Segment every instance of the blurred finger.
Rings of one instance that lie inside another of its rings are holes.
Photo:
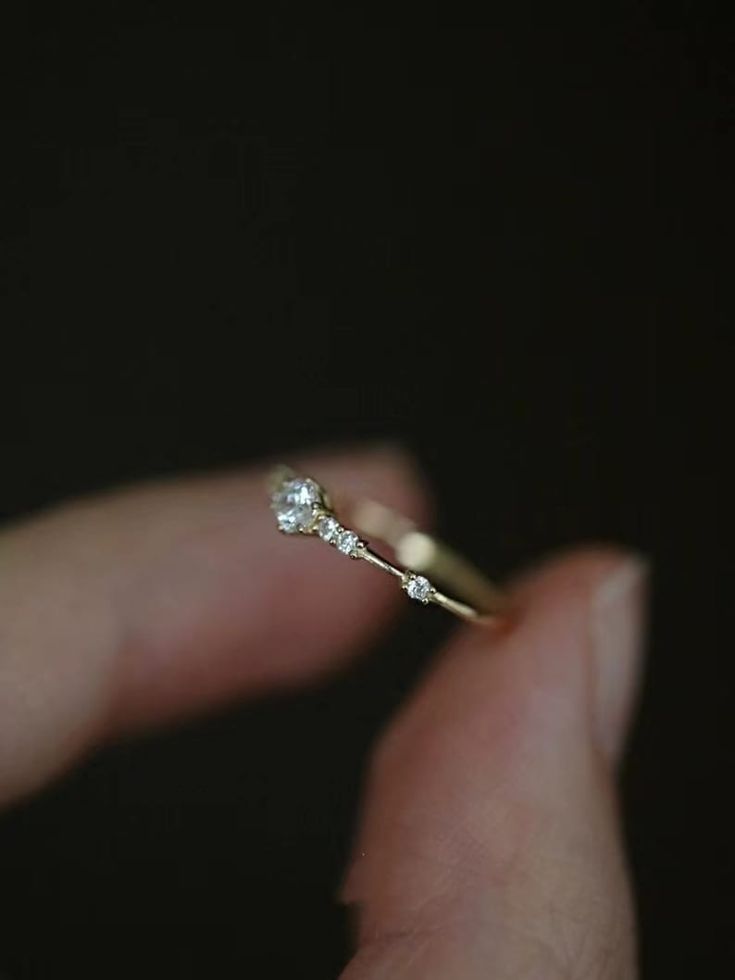
[[[383,575],[312,541],[278,535],[268,506],[262,469],[246,472],[162,482],[70,504],[0,534],[0,801],[28,791],[65,765],[83,748],[105,736],[158,723],[245,692],[312,677],[341,660],[380,628],[399,593]],[[425,500],[413,467],[398,450],[383,449],[338,457],[326,455],[301,461],[304,469],[338,491],[370,494],[421,518]]]

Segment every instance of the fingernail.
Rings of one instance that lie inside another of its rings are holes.
[[[591,614],[592,649],[594,666],[593,721],[601,750],[612,763],[617,763],[624,749],[630,720],[638,692],[645,624],[648,565],[644,559],[637,557],[624,561],[600,586],[593,599]]]

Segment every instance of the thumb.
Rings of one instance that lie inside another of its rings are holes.
[[[478,978],[633,978],[636,971],[632,904],[619,832],[613,770],[623,745],[638,673],[644,570],[642,561],[610,551],[588,551],[557,561],[528,577],[514,592],[519,612],[515,626],[501,637],[475,627],[460,633],[382,741],[372,766],[365,817],[344,898],[360,907],[360,946],[343,979],[404,978],[471,980]]]

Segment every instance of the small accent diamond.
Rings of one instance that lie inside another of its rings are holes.
[[[357,534],[349,530],[343,530],[339,535],[337,542],[337,547],[340,552],[351,557],[356,557],[360,543]]]
[[[434,589],[428,579],[421,575],[409,574],[405,576],[403,584],[404,589],[411,598],[424,604],[428,603]]]
[[[317,526],[317,532],[320,538],[326,542],[330,543],[334,543],[340,528],[338,521],[333,517],[329,515],[324,515],[319,520]]]
[[[295,478],[286,481],[272,494],[272,507],[276,515],[279,528],[286,533],[294,533],[305,532],[310,529],[322,500],[322,493],[318,484],[310,479]]]

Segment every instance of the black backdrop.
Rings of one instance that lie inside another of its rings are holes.
[[[656,575],[650,662],[642,710],[624,780],[626,820],[640,899],[645,977],[730,976],[733,866],[726,799],[732,642],[727,640],[720,459],[730,453],[725,279],[732,260],[733,43],[720,33],[656,27],[641,11],[619,30],[510,32],[426,26],[403,32],[342,11],[328,29],[277,3],[266,18],[241,22],[152,3],[145,13],[63,14],[34,26],[30,71],[33,154],[20,184],[6,180],[3,238],[4,435],[0,504],[10,518],[72,494],[143,476],[235,464],[313,444],[389,437],[413,447],[437,489],[444,531],[470,554],[503,573],[542,553],[582,539],[615,539],[652,554]],[[409,609],[394,633],[365,660],[318,690],[241,707],[176,732],[112,748],[0,822],[0,886],[5,904],[1,963],[11,977],[335,977],[348,952],[348,925],[334,898],[354,819],[361,769],[370,743],[449,628],[442,618]],[[482,490],[467,491],[469,470],[479,474]]]

